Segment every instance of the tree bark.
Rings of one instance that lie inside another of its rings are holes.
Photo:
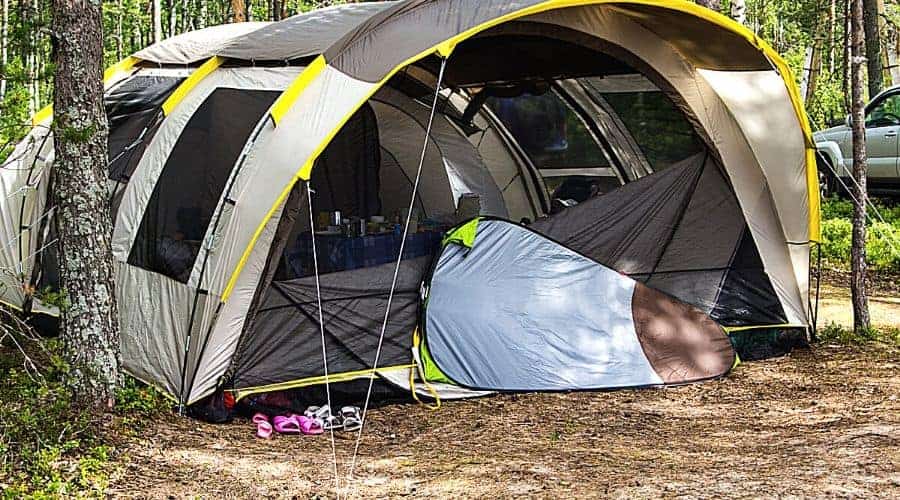
[[[866,177],[867,167],[863,85],[863,69],[865,46],[864,40],[863,3],[867,0],[852,0],[851,61],[852,125],[853,147],[853,175],[857,185],[854,187],[856,202],[854,207],[851,252],[851,290],[854,318],[854,330],[858,333],[868,329],[870,325],[866,285],[866,206],[865,202],[867,195]]]
[[[56,38],[54,86],[54,128],[55,164],[54,200],[56,209],[61,286],[68,300],[62,316],[61,331],[67,359],[71,365],[68,382],[79,404],[98,409],[111,408],[120,380],[118,354],[118,324],[111,249],[111,224],[106,196],[107,124],[103,101],[102,64],[103,58],[101,0],[52,0],[53,32]]]
[[[870,99],[875,97],[883,88],[884,79],[883,74],[883,67],[881,57],[881,36],[879,27],[878,4],[878,0],[862,0],[863,8],[863,20],[865,43],[865,56],[867,60],[868,88]]]
[[[231,0],[231,4],[233,16],[233,22],[247,22],[246,9],[244,0]]]

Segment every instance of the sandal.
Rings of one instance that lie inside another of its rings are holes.
[[[281,434],[298,434],[302,433],[302,425],[295,414],[290,416],[278,416],[274,417],[274,429]]]
[[[362,426],[362,419],[360,415],[360,408],[353,406],[346,406],[341,408],[340,413],[343,423],[344,430],[351,431],[359,430]]]
[[[270,439],[272,435],[273,431],[273,427],[269,420],[267,416],[261,413],[255,413],[252,418],[252,422],[257,425],[256,437],[263,439]]]
[[[304,412],[304,416],[310,419],[316,419],[320,421],[324,430],[335,430],[342,429],[343,425],[340,418],[336,415],[332,414],[329,405],[320,406],[311,406]]]
[[[299,422],[299,427],[303,434],[308,435],[316,435],[324,433],[324,425],[322,420],[318,418],[312,418],[304,416],[298,416],[297,419]]]

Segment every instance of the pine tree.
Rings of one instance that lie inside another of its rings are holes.
[[[854,329],[858,334],[868,329],[870,325],[866,285],[866,208],[867,186],[866,179],[867,165],[865,123],[865,105],[863,89],[864,83],[862,67],[865,60],[865,49],[863,19],[863,4],[866,0],[852,0],[851,13],[851,82],[853,153],[853,176],[856,182],[855,193],[856,202],[854,207],[851,252],[851,290],[854,318]]]
[[[55,36],[54,121],[55,160],[54,165],[54,199],[59,240],[60,280],[69,302],[63,313],[61,327],[66,356],[71,366],[68,382],[78,402],[85,406],[97,409],[111,408],[120,379],[118,355],[118,324],[111,247],[111,226],[106,194],[107,124],[103,100],[102,66],[103,56],[101,0],[52,0],[53,32]]]

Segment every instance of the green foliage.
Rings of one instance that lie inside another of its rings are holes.
[[[36,292],[35,297],[45,304],[51,306],[57,307],[61,311],[67,310],[71,305],[65,290],[55,290],[51,287],[48,286]]]
[[[831,323],[818,331],[818,336],[819,342],[824,343],[846,345],[854,346],[877,342],[900,346],[900,329],[896,328],[870,328],[857,333],[850,329],[845,328],[835,323]]]
[[[834,197],[823,201],[822,208],[823,258],[828,265],[843,269],[849,268],[852,233],[852,219],[853,205],[851,201]],[[884,271],[900,271],[900,205],[889,206],[877,201],[876,207],[883,218],[884,222],[877,220],[868,224],[866,252],[867,252],[867,261],[873,270]]]
[[[37,341],[26,342],[24,338],[18,340],[26,349],[29,356],[40,368],[39,374],[24,370],[23,353],[8,346],[0,346],[0,458],[0,483],[3,487],[2,498],[102,497],[110,470],[110,458],[115,450],[107,442],[112,433],[140,431],[142,423],[169,408],[157,391],[129,379],[118,395],[115,420],[111,426],[100,427],[101,419],[92,413],[80,410],[74,405],[71,393],[64,383],[68,367],[61,355],[61,345],[56,341],[47,341],[45,346],[37,345]]]

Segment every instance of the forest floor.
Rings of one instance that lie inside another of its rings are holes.
[[[785,357],[742,364],[727,378],[702,384],[656,390],[507,395],[444,404],[437,412],[415,404],[390,405],[372,411],[360,449],[356,478],[349,487],[345,480],[354,434],[338,434],[337,453],[345,497],[423,496],[438,498],[472,497],[563,496],[646,498],[685,496],[689,498],[802,496],[900,498],[900,349],[896,341],[851,346],[824,342]],[[313,437],[276,436],[268,441],[256,439],[248,420],[218,426],[169,415],[151,424],[136,436],[123,438],[122,450],[108,493],[116,497],[248,497],[333,497],[335,483],[328,435]],[[845,323],[849,301],[840,285],[823,287],[820,324]],[[876,324],[900,328],[900,299],[878,296],[871,302]],[[875,290],[897,298],[896,290]]]

